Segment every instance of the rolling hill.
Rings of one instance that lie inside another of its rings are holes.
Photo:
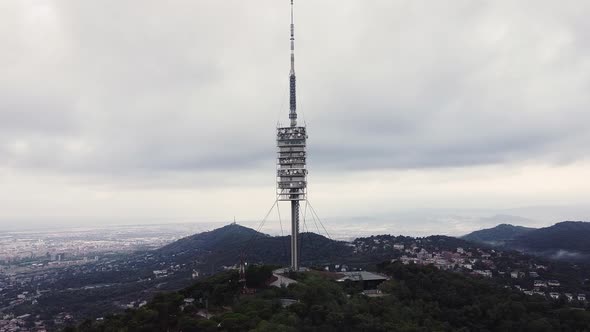
[[[504,245],[508,241],[512,240],[516,237],[529,232],[535,230],[534,228],[530,228],[521,226],[516,226],[508,224],[501,224],[497,226],[489,229],[485,229],[473,232],[462,237],[462,239],[474,242],[490,244],[490,245],[499,246]]]
[[[523,252],[555,259],[571,261],[590,261],[590,222],[574,221],[564,221],[548,227],[536,229],[503,224],[493,228],[474,232],[462,237],[465,240],[497,246],[506,249],[514,249]]]
[[[507,244],[510,248],[519,249],[528,253],[539,254],[557,259],[576,260],[582,260],[590,257],[590,223],[578,221],[564,221],[549,227],[537,229],[518,236],[513,239]]]
[[[179,240],[154,252],[162,258],[180,263],[196,260],[208,266],[229,266],[239,263],[242,252],[246,255],[245,259],[249,262],[282,265],[288,265],[290,257],[290,236],[271,236],[237,224],[231,224],[212,231],[193,235]],[[300,233],[300,240],[301,262],[308,265],[319,264],[352,256],[352,248],[344,242],[333,240],[314,233]]]

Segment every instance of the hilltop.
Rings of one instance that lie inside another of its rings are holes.
[[[516,237],[536,229],[520,226],[516,226],[508,224],[501,224],[497,226],[492,228],[479,230],[466,235],[461,237],[462,239],[474,242],[484,243],[492,245],[504,245],[508,241],[512,240]]]
[[[223,266],[231,266],[239,263],[241,255],[244,254],[247,261],[251,263],[259,263],[279,265],[288,265],[290,257],[289,248],[290,236],[271,236],[237,224],[233,223],[208,232],[193,235],[182,239],[156,250],[154,254],[162,259],[166,259],[181,263],[186,263],[198,260],[197,268],[201,265],[218,269]],[[321,264],[330,262],[341,257],[350,257],[353,249],[344,242],[333,240],[318,234],[307,232],[300,234],[300,255],[302,264],[308,265]]]
[[[250,240],[254,236],[263,238],[264,237],[270,237],[268,235],[258,232],[253,229],[245,227],[235,223],[230,224],[214,230],[196,234],[180,239],[157,250],[157,251],[164,254],[169,253],[181,253],[184,251],[191,251],[191,249],[196,249],[205,251],[209,250],[213,250],[221,245],[226,245],[230,246],[238,244],[242,244],[246,241]]]
[[[564,221],[548,227],[536,229],[510,225],[505,224],[499,225],[491,229],[480,230],[469,234],[462,237],[462,239],[509,249],[515,249],[527,253],[544,256],[549,258],[573,261],[590,261],[590,222],[574,221]]]
[[[518,236],[508,243],[509,247],[522,250],[526,252],[544,255],[557,259],[580,260],[587,260],[590,256],[590,240],[590,222],[572,221],[564,221],[556,224],[552,226],[538,229]]]

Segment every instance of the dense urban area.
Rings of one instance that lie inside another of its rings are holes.
[[[101,271],[117,269],[111,264],[127,254],[155,249],[185,236],[194,231],[194,225],[182,225],[150,225],[124,226],[98,229],[94,228],[86,228],[37,231],[25,231],[0,233],[0,331],[44,331],[48,322],[53,323],[49,326],[60,326],[73,319],[71,314],[64,312],[51,317],[34,316],[29,313],[18,314],[12,309],[27,306],[38,306],[40,298],[56,290],[74,291],[73,287],[67,287],[60,282],[69,277]],[[109,284],[98,284],[92,281],[90,285],[80,285],[80,289],[90,290],[109,286]]]

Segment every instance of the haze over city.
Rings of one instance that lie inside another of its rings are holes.
[[[587,38],[589,2],[571,1],[557,5],[552,1],[471,2],[381,1],[360,2],[330,1],[299,1],[296,11],[298,25],[298,111],[309,130],[309,199],[333,232],[355,230],[409,234],[460,234],[505,222],[540,227],[562,220],[589,220],[590,161],[588,157],[590,136],[590,49]],[[275,173],[275,125],[286,119],[288,82],[287,12],[281,2],[266,0],[255,2],[210,0],[194,2],[78,2],[4,1],[0,5],[0,119],[0,229],[157,223],[227,223],[235,218],[245,225],[257,225],[274,200]]]

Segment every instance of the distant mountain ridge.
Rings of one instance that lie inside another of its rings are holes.
[[[582,253],[590,253],[590,222],[574,221],[564,221],[549,227],[541,228],[518,236],[513,239],[510,244],[511,247],[521,247],[532,250],[565,250],[578,251]]]
[[[590,222],[578,221],[564,221],[551,226],[537,229],[503,224],[490,229],[481,230],[466,235],[460,238],[465,240],[487,244],[505,248],[518,250],[526,253],[538,255],[556,259],[561,259],[571,261],[590,261]]]
[[[465,240],[499,246],[504,245],[507,241],[511,241],[516,237],[532,231],[536,229],[520,226],[516,226],[508,224],[501,224],[497,226],[489,229],[484,229],[477,231],[473,232],[462,237],[461,238]]]

